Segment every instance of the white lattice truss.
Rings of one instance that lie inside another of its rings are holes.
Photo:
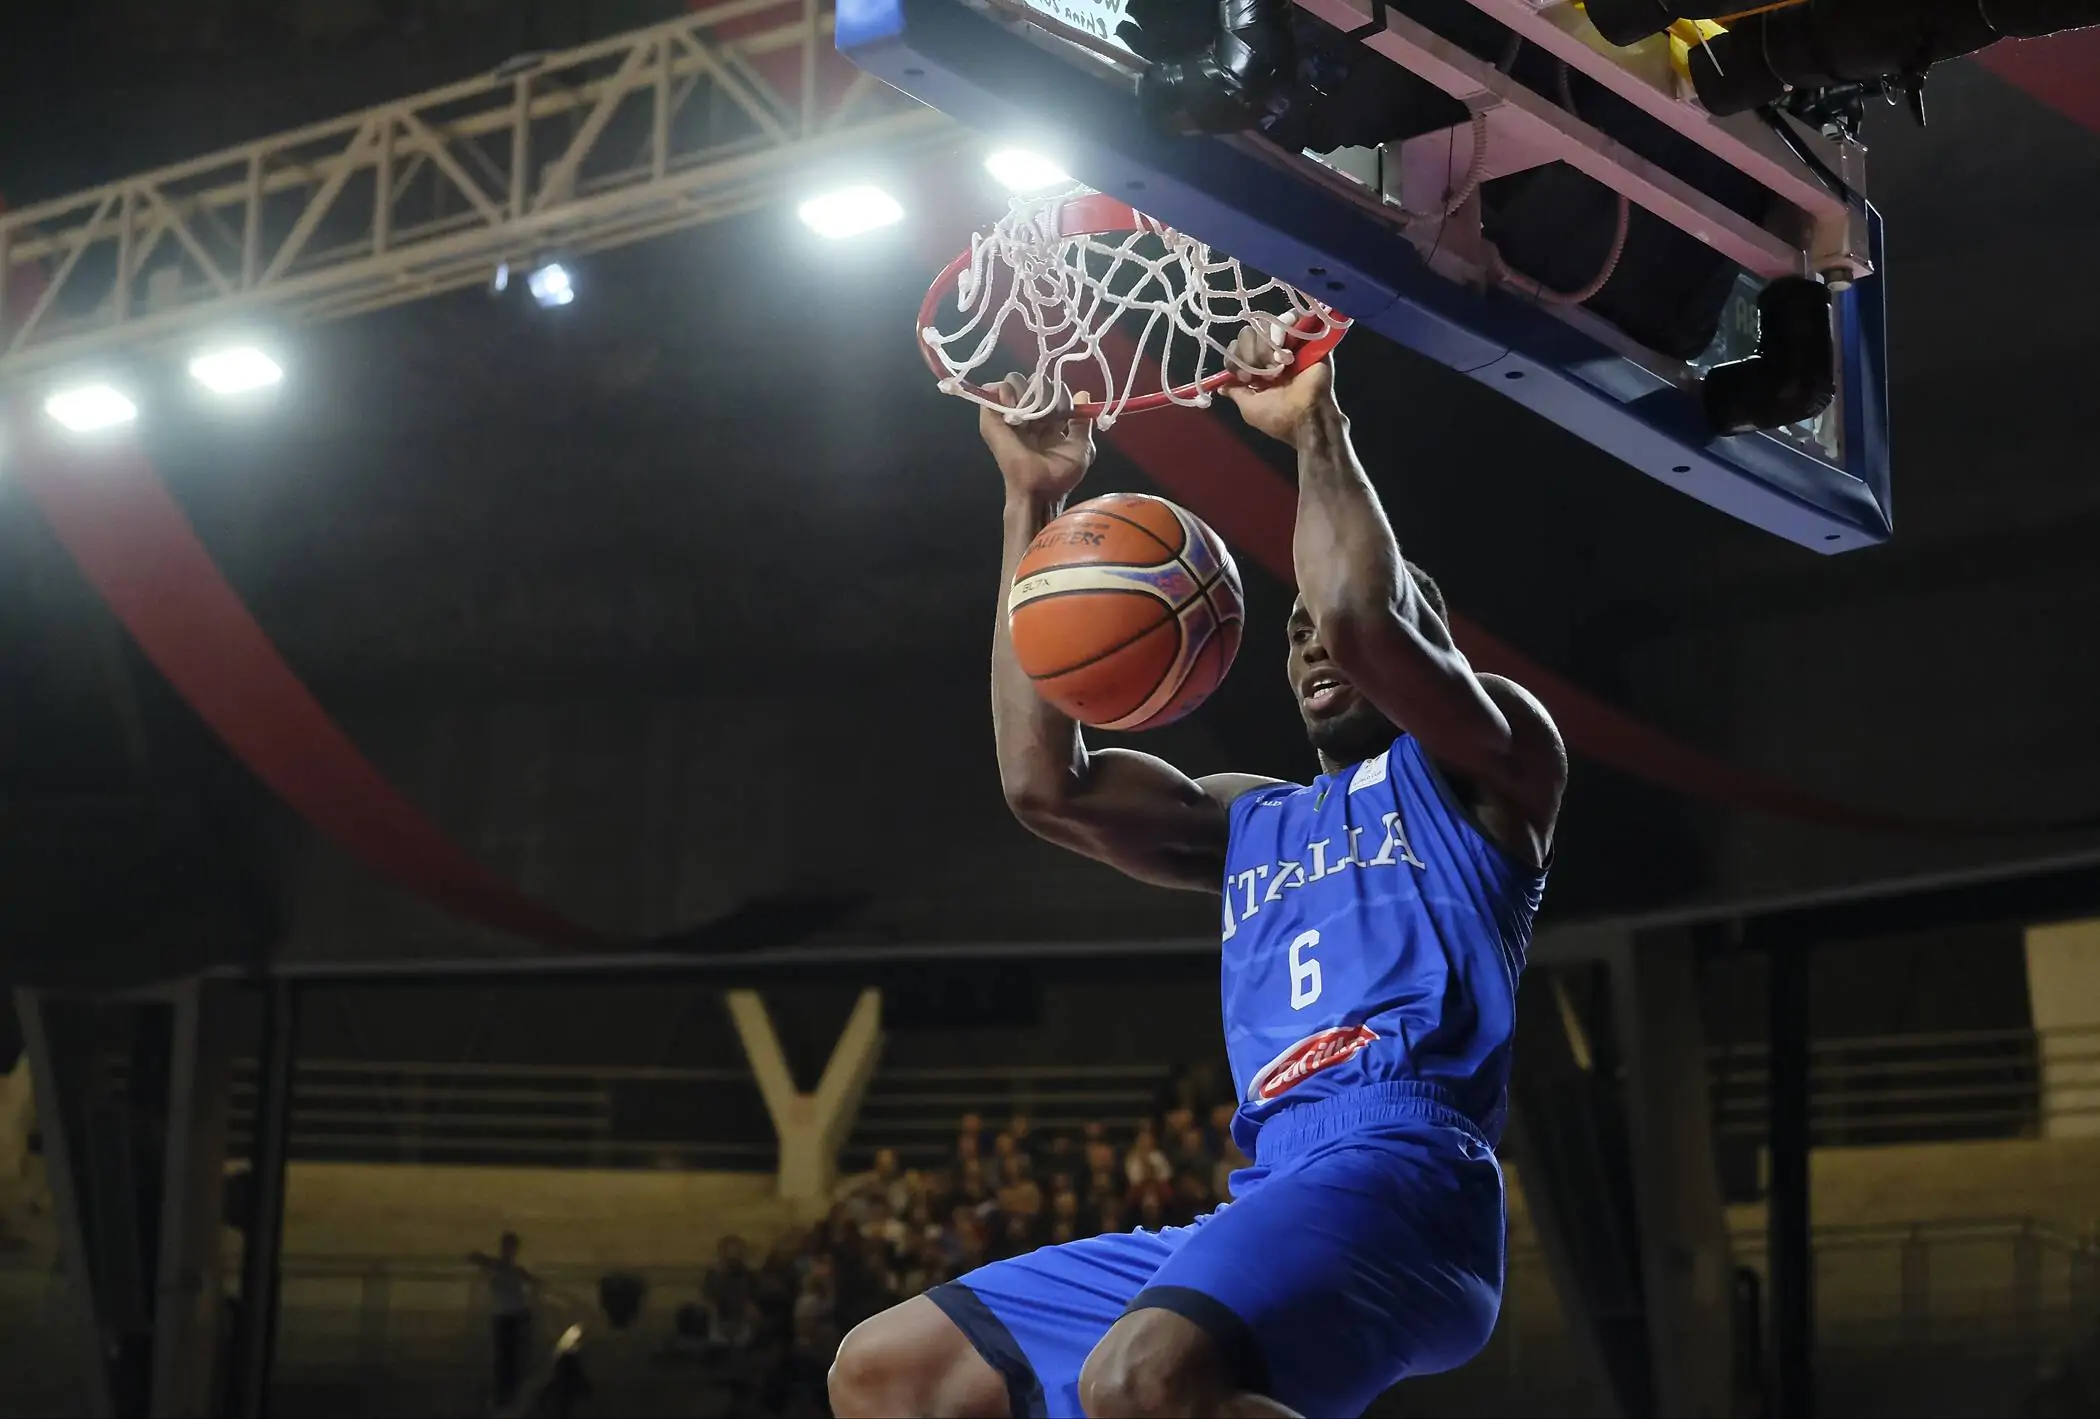
[[[857,71],[825,98],[819,68],[830,60],[832,15],[811,0],[726,0],[679,19],[574,49],[521,60],[491,74],[0,216],[0,378],[71,362],[99,350],[209,327],[263,306],[302,319],[360,313],[487,281],[498,263],[557,249],[573,255],[646,239],[779,200],[809,161],[866,144],[950,140],[952,124]],[[799,81],[785,86],[767,80],[791,67]]]

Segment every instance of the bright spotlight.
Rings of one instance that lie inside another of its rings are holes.
[[[1043,155],[1023,149],[1001,149],[992,153],[986,158],[984,166],[995,180],[1014,192],[1027,192],[1072,184],[1073,180],[1058,164]]]
[[[904,215],[901,205],[887,193],[874,186],[862,185],[826,193],[803,202],[797,211],[801,220],[821,236],[836,239],[851,237],[898,223]]]
[[[90,433],[126,424],[137,418],[138,410],[134,402],[114,387],[102,382],[69,387],[55,391],[45,401],[44,408],[47,415],[73,433]]]
[[[534,301],[543,309],[565,306],[573,302],[576,294],[570,273],[560,262],[547,262],[532,270],[527,278],[527,288]]]
[[[283,368],[263,351],[251,346],[236,346],[211,349],[193,358],[188,367],[191,378],[215,394],[228,397],[276,385],[283,379]]]

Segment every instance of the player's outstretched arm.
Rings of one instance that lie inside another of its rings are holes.
[[[1061,414],[1017,429],[989,408],[980,413],[980,430],[1005,479],[1004,550],[992,656],[992,706],[1000,777],[1007,802],[1019,820],[1038,835],[1157,886],[1220,891],[1227,836],[1227,806],[1233,796],[1269,780],[1234,774],[1194,780],[1157,757],[1119,749],[1089,750],[1078,725],[1039,697],[1013,653],[1005,597],[1021,559],[1036,536],[1061,512],[1094,456],[1091,426]],[[1001,393],[1010,403],[1019,395],[1011,379]]]
[[[1414,735],[1431,758],[1494,806],[1490,828],[1505,848],[1540,865],[1548,854],[1567,770],[1564,746],[1547,712],[1528,692],[1504,679],[1477,675],[1411,577],[1384,510],[1352,448],[1347,420],[1334,397],[1332,358],[1296,372],[1283,365],[1273,345],[1250,327],[1234,350],[1245,368],[1277,370],[1288,377],[1231,389],[1231,396],[1251,425],[1294,446],[1298,453],[1300,488],[1293,559],[1300,592],[1322,645],[1341,671],[1385,716]]]

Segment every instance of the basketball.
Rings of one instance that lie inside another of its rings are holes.
[[[1033,540],[1019,564],[1008,601],[1012,643],[1019,663],[1043,699],[1086,726],[1125,731],[1161,727],[1201,706],[1227,673],[1241,642],[1245,608],[1239,574],[1225,545],[1203,521],[1173,503],[1143,494],[1114,493],[1077,505],[1053,521]]]

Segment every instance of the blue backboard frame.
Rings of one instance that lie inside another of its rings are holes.
[[[1842,467],[1768,434],[1716,436],[1694,393],[1532,302],[1457,284],[1433,271],[1404,236],[1341,193],[1304,179],[1240,141],[1163,135],[1143,122],[1133,95],[1066,61],[958,0],[838,0],[837,45],[854,65],[988,135],[1055,136],[1061,157],[1080,180],[1334,305],[1356,322],[1486,384],[1651,476],[1747,523],[1821,553],[1847,551],[1884,542],[1892,533],[1882,235],[1879,214],[1868,213],[1873,274],[1853,283],[1834,300],[1840,375]]]

